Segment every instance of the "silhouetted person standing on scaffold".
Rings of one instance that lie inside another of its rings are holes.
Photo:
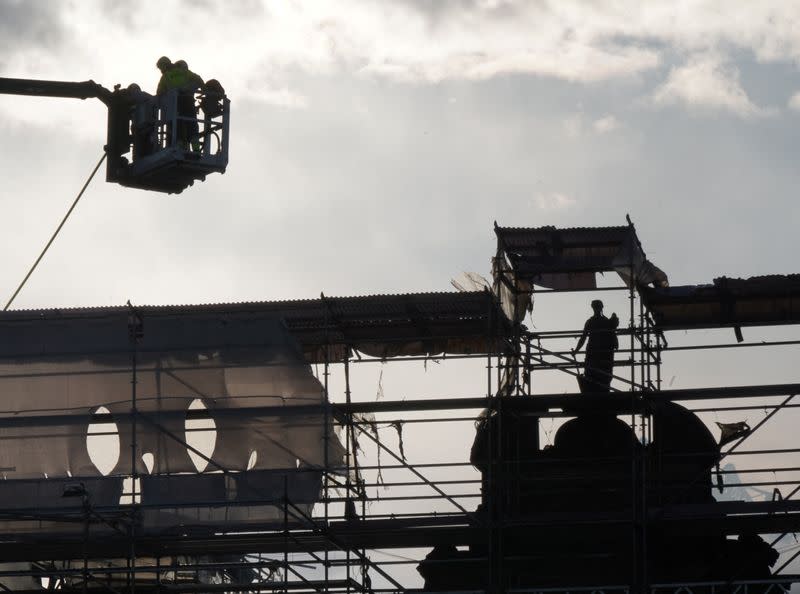
[[[603,315],[603,303],[599,300],[593,300],[590,304],[595,314],[587,320],[577,345],[573,351],[573,355],[580,350],[588,338],[584,367],[584,376],[580,378],[581,392],[586,393],[609,393],[612,376],[614,361],[614,352],[619,346],[616,334],[619,320],[614,312],[610,319]]]

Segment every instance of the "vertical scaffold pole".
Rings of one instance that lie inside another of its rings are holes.
[[[331,350],[329,328],[328,307],[323,307],[324,337],[324,365],[323,370],[324,382],[323,386],[325,402],[324,404],[325,408],[324,421],[325,425],[324,432],[325,438],[324,449],[325,455],[324,459],[325,463],[324,483],[323,487],[324,501],[324,518],[326,529],[330,524],[330,512],[329,508],[330,490],[330,466],[329,455],[330,429],[331,423],[329,382],[330,370]],[[330,558],[329,547],[326,546],[324,552],[324,573],[325,589],[327,590],[330,577]],[[324,295],[321,296],[324,303]]]
[[[288,492],[288,473],[283,476],[283,530],[284,534],[283,561],[283,578],[284,586],[283,591],[288,592],[289,586],[288,582],[289,578],[288,541],[289,537],[288,512],[289,501]]]
[[[488,544],[489,588],[493,594],[497,594],[503,591],[503,572],[502,527],[500,523],[505,484],[505,473],[502,443],[503,439],[502,420],[503,415],[502,404],[503,395],[502,390],[503,365],[499,337],[499,321],[496,316],[496,309],[489,304],[490,309],[488,318],[489,326],[490,345],[488,377],[488,396],[491,400],[491,409],[494,413],[494,423],[490,415],[488,427],[489,458],[487,467],[490,473],[488,481],[490,498],[487,508],[489,515],[489,540]],[[492,388],[492,368],[491,361],[493,353],[496,359],[496,385]]]
[[[138,348],[139,342],[143,336],[143,322],[138,312],[128,300],[129,314],[128,328],[131,351],[132,376],[131,381],[131,463],[131,520],[129,528],[130,546],[128,564],[129,570],[128,577],[130,593],[134,594],[136,589],[135,569],[136,561],[136,548],[135,544],[137,512],[137,485],[138,481],[137,464],[137,418]]]
[[[531,359],[530,354],[531,354],[530,337],[526,335],[525,344],[525,359],[523,363],[523,377],[525,380],[525,388],[522,394],[528,396],[532,395],[532,380],[533,370],[530,364]]]
[[[633,538],[632,547],[633,591],[639,593],[645,593],[647,559],[645,546],[646,514],[646,492],[643,451],[644,443],[637,447],[635,439],[632,443],[632,473],[631,488]],[[636,434],[637,387],[635,382],[636,374],[636,354],[635,341],[636,337],[635,310],[637,280],[636,275],[635,261],[636,249],[638,241],[635,234],[635,228],[629,216],[626,216],[629,232],[628,248],[629,252],[629,329],[630,335],[629,340],[631,363],[630,379],[631,383],[631,425],[635,436]],[[644,412],[641,416],[641,423],[644,424]],[[644,388],[644,377],[640,389]]]
[[[347,459],[346,467],[347,473],[346,482],[345,507],[350,503],[352,494],[351,492],[352,486],[350,476],[350,462],[351,460],[350,453],[351,447],[353,450],[353,458],[356,481],[358,481],[357,466],[355,463],[355,452],[356,444],[352,413],[348,411],[347,418],[347,440],[346,455]],[[351,404],[350,377],[350,355],[349,350],[345,354],[344,364],[345,386],[345,396],[347,405]],[[351,593],[351,552],[349,546],[346,549],[346,580],[347,584],[346,588],[347,594]]]
[[[635,358],[635,303],[634,282],[635,284],[633,227],[629,219],[628,224],[629,234],[628,243],[629,273],[628,288],[629,310],[629,349],[631,360],[630,376],[631,406],[631,428],[635,436],[636,430],[636,399],[635,392],[636,388],[635,377],[636,373]],[[639,532],[638,521],[639,513],[638,508],[639,498],[637,477],[637,470],[638,464],[636,443],[632,440],[631,447],[631,519],[632,523],[631,558],[631,583],[633,592],[639,592],[640,579],[639,562]]]
[[[330,423],[329,378],[329,369],[330,349],[326,339],[324,369],[323,373],[324,379],[323,389],[324,387],[325,408],[324,421],[325,425],[324,430],[325,439],[324,444],[324,453],[325,469],[323,489],[324,501],[324,511],[325,525],[329,526],[329,504],[330,490],[329,486],[330,480],[329,476],[330,470],[329,452],[330,430]],[[324,554],[324,578],[326,590],[329,579],[329,570],[330,564],[328,547],[325,547]]]
[[[641,574],[642,592],[646,587],[648,578],[647,571],[648,550],[647,545],[648,518],[647,513],[647,465],[645,455],[645,447],[649,443],[648,432],[650,424],[649,411],[643,407],[640,415],[641,429],[641,461],[639,465],[641,497],[640,514],[641,536],[640,540]],[[639,302],[640,338],[640,354],[642,363],[640,380],[642,392],[650,389],[650,345],[649,326],[647,326],[646,314],[643,301],[640,295]],[[640,402],[644,402],[644,396],[639,397]]]

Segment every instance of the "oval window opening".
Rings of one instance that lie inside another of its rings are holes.
[[[155,459],[154,458],[154,454],[150,452],[145,452],[147,453],[142,454],[142,460],[147,470],[148,474],[152,474],[154,466]]]
[[[87,450],[91,461],[103,476],[107,476],[116,467],[120,453],[120,441],[118,428],[115,422],[90,422],[87,433]],[[107,407],[101,406],[92,415],[98,415],[111,414]]]
[[[257,452],[256,450],[252,450],[250,454],[247,465],[246,470],[252,470],[255,466],[257,462],[258,457]]]
[[[203,472],[206,468],[208,464],[207,458],[211,457],[214,451],[216,440],[216,426],[214,420],[210,418],[199,418],[193,419],[187,418],[185,424],[185,439],[187,444],[202,454],[202,456],[191,450],[188,451],[189,456],[196,468],[198,472]],[[201,399],[194,399],[188,408],[189,411],[202,410],[208,410]]]

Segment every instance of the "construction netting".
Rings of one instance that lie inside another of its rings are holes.
[[[51,529],[60,521],[52,512],[90,505],[93,510],[111,510],[126,502],[125,482],[129,483],[127,499],[141,504],[144,527],[160,528],[180,524],[303,521],[319,499],[324,473],[343,473],[343,453],[324,390],[279,319],[248,316],[240,319],[217,316],[129,316],[123,311],[94,318],[82,316],[66,319],[4,319],[0,324],[3,341],[0,364],[0,503],[7,529]]]

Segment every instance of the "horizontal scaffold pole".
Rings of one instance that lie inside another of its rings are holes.
[[[628,391],[600,396],[577,393],[547,394],[527,396],[487,397],[421,398],[413,400],[382,400],[363,402],[289,406],[244,407],[232,409],[159,411],[158,418],[180,417],[190,419],[202,419],[212,417],[280,417],[303,416],[323,412],[329,405],[335,414],[380,413],[419,411],[480,410],[487,408],[502,408],[509,411],[536,413],[559,409],[568,414],[577,414],[601,410],[610,411],[630,412],[632,399],[638,412],[646,412],[649,404],[666,401],[702,401],[706,400],[773,397],[800,394],[800,384],[794,383],[651,391]],[[0,417],[0,427],[31,426],[49,426],[84,423],[89,416],[93,423],[126,421],[131,413],[99,414],[56,413],[46,415],[36,411],[24,412],[14,412],[14,417]]]

